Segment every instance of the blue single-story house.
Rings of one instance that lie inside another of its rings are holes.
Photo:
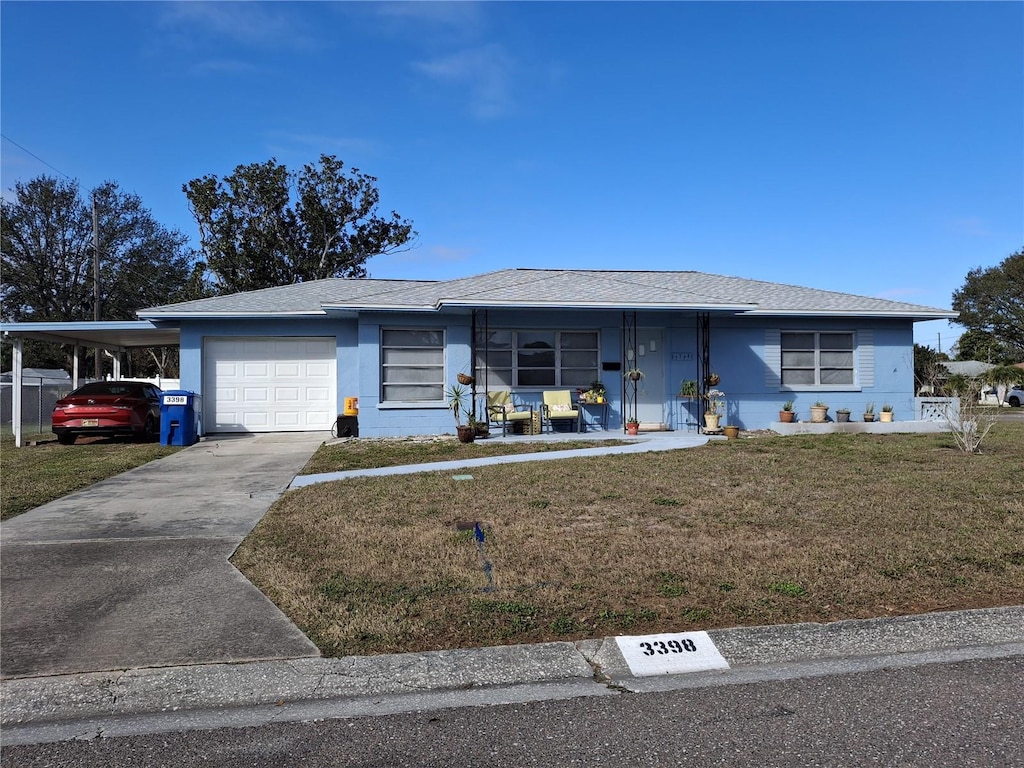
[[[358,397],[360,436],[400,436],[454,432],[454,423],[444,395],[459,373],[474,375],[473,395],[482,416],[485,392],[506,389],[521,403],[539,406],[543,391],[587,389],[597,379],[607,387],[608,408],[584,408],[586,428],[620,429],[634,412],[645,429],[696,429],[703,401],[679,396],[681,381],[694,379],[703,393],[714,373],[725,396],[725,422],[748,430],[770,427],[784,402],[792,399],[803,418],[816,400],[860,414],[866,402],[893,404],[898,420],[914,417],[913,322],[957,317],[952,311],[900,302],[698,272],[509,269],[448,281],[328,279],[144,309],[137,316],[154,328],[178,329],[182,388],[202,394],[205,432],[330,430],[346,397]],[[623,373],[635,367],[645,373],[634,389]]]

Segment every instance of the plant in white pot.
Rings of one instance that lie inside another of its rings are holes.
[[[725,408],[725,392],[715,389],[710,389],[706,395],[706,402],[704,414],[705,424],[705,431],[718,431],[720,428],[719,424]]]
[[[819,400],[810,407],[812,423],[823,423],[827,421],[827,414],[829,407],[828,405]]]

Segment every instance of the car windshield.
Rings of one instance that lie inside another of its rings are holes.
[[[92,382],[81,387],[71,394],[76,395],[104,395],[125,396],[142,397],[142,387],[136,384],[128,384],[116,382]]]

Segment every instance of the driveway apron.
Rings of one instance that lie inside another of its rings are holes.
[[[134,667],[233,662],[318,656],[317,649],[274,605],[227,561],[231,554],[327,436],[320,432],[212,437],[175,454],[101,482],[5,522],[0,529],[0,673],[4,678],[126,669]]]

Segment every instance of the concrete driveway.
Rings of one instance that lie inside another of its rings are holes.
[[[328,435],[324,433],[221,436],[207,439],[178,453],[116,476],[5,522],[0,529],[0,674],[4,678],[124,669],[135,667],[231,662],[318,656],[318,650],[277,608],[227,561],[230,555]]]

